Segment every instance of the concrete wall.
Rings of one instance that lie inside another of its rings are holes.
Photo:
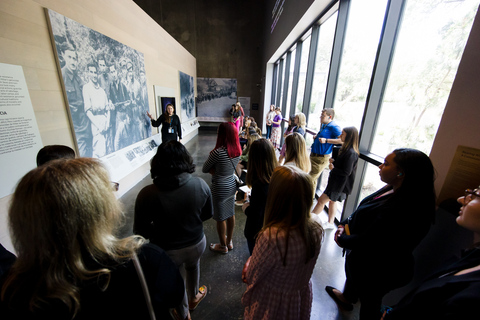
[[[177,101],[180,101],[179,80],[178,70],[196,78],[196,59],[131,0],[0,0],[0,62],[22,66],[28,87],[43,144],[63,144],[73,147],[74,143],[55,59],[44,9],[48,8],[89,27],[141,52],[144,54],[150,107],[153,113],[155,109],[153,86],[156,85],[175,89]],[[10,196],[0,199],[0,241],[8,249],[12,250],[6,220]],[[149,173],[149,164],[147,163],[120,181],[120,194],[129,189]],[[1,163],[5,166],[16,165],[11,163]]]
[[[261,90],[263,86],[261,58],[263,50],[263,15],[264,1],[252,0],[189,0],[179,1],[157,0],[133,0],[141,7],[197,59],[197,77],[227,78],[237,78],[237,97],[251,97],[251,103],[260,103],[262,94]],[[257,119],[259,112],[251,111],[250,115]]]

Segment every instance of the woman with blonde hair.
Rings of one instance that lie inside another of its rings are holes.
[[[307,150],[306,143],[303,137],[300,133],[293,133],[285,138],[286,152],[285,165],[291,165],[295,166],[299,168],[303,171],[309,173],[311,168],[309,155],[307,154]]]
[[[148,244],[142,236],[132,236],[121,239],[115,235],[123,224],[122,207],[115,197],[107,171],[98,160],[88,158],[54,160],[27,173],[19,182],[13,195],[9,211],[9,224],[17,259],[1,283],[0,313],[3,319],[105,319],[110,318],[124,319],[128,318],[149,319],[149,311],[139,277],[142,269],[147,284],[154,312],[158,318],[168,318],[168,308],[173,308],[183,300],[184,286],[182,278],[176,267],[163,250],[152,244]]]
[[[305,114],[300,112],[295,115],[294,123],[295,125],[293,132],[297,132],[301,134],[303,137],[305,136],[306,120]]]
[[[274,148],[270,141],[262,138],[253,142],[250,148],[250,150],[246,180],[246,184],[251,188],[251,194],[249,199],[245,201],[242,207],[243,212],[247,215],[244,232],[247,242],[250,254],[252,254],[255,244],[255,240],[259,231],[262,229],[263,225],[266,202],[270,180],[274,170],[278,164]]]
[[[330,201],[329,208],[328,221],[324,228],[327,229],[333,229],[336,210],[336,202],[342,201],[346,199],[346,196],[350,194],[353,186],[359,154],[358,144],[359,142],[359,137],[358,130],[354,127],[347,127],[342,130],[342,133],[339,138],[343,143],[336,160],[330,159],[330,173],[327,186],[324,192],[318,200],[313,212],[314,214],[318,214],[323,211],[325,204]],[[335,166],[333,163],[335,160]]]
[[[247,288],[242,298],[242,303],[245,307],[244,318],[249,319],[310,319],[312,299],[312,285],[310,280],[321,246],[323,235],[322,227],[310,218],[310,210],[312,203],[313,185],[308,174],[295,167],[287,165],[275,168],[270,182],[265,211],[264,225],[258,236],[246,275]]]

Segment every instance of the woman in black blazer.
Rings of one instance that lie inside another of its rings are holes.
[[[406,296],[392,309],[385,312],[383,319],[387,320],[406,319],[434,319],[438,320],[457,319],[472,319],[478,317],[478,307],[480,303],[480,243],[476,243],[473,248],[463,252],[461,259],[444,267],[425,280],[414,290]],[[462,205],[457,220],[458,224],[474,233],[477,240],[480,236],[480,192],[478,188],[474,190],[466,190],[465,195],[456,200]]]
[[[347,251],[345,266],[346,281],[343,293],[327,285],[326,290],[338,305],[348,310],[353,310],[353,305],[358,299],[361,301],[360,318],[364,320],[381,319],[380,309],[383,296],[390,291],[407,284],[413,278],[414,262],[412,252],[427,233],[434,218],[435,208],[434,169],[429,157],[422,152],[414,149],[396,149],[385,158],[384,163],[380,165],[380,177],[387,185],[363,200],[355,212],[347,219],[341,222],[335,235],[335,242]]]
[[[324,225],[324,229],[333,229],[336,211],[336,203],[345,200],[347,195],[351,193],[356,171],[359,154],[358,144],[359,140],[358,130],[354,127],[347,127],[342,130],[342,132],[339,138],[343,144],[335,161],[332,157],[330,160],[330,173],[327,186],[324,192],[317,201],[317,203],[312,212],[318,214],[322,212],[326,203],[330,201],[328,222]]]

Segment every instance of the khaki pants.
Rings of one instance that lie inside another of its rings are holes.
[[[310,155],[311,169],[311,170],[309,174],[312,178],[313,182],[314,192],[313,196],[315,197],[315,194],[317,186],[317,181],[319,177],[325,168],[328,167],[331,155],[324,155],[323,157],[315,156]]]

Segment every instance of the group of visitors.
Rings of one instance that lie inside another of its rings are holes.
[[[151,162],[151,177],[154,183],[140,190],[135,203],[134,235],[124,238],[115,236],[124,221],[123,210],[114,193],[119,184],[110,181],[107,170],[97,159],[76,157],[72,149],[55,146],[41,150],[37,158],[38,167],[25,175],[19,182],[12,197],[8,215],[16,257],[1,247],[0,314],[2,319],[153,318],[191,319],[191,313],[207,295],[208,288],[200,283],[200,259],[207,245],[203,223],[212,217],[216,222],[218,241],[209,245],[209,250],[226,255],[233,249],[236,183],[233,175],[242,154],[237,126],[232,121],[219,124],[216,144],[201,170],[212,175],[211,187],[201,179],[192,175],[196,168],[192,158],[180,141],[168,140],[161,144]],[[279,150],[271,140],[259,137],[248,142],[246,183],[252,193],[241,206],[247,217],[243,233],[251,255],[245,266],[244,280],[248,286],[242,298],[245,319],[309,319],[313,295],[311,278],[326,232],[316,217],[326,203],[342,200],[351,192],[358,155],[358,131],[352,127],[339,128],[333,121],[334,111],[326,108],[321,115],[322,126],[316,136],[309,157],[304,137],[305,123],[303,113],[290,119],[295,125],[285,137],[285,165],[280,165],[275,152]],[[396,305],[382,313],[381,304],[384,294],[411,281],[414,270],[413,251],[428,232],[435,213],[434,168],[428,156],[418,150],[402,148],[391,152],[380,166],[380,179],[387,185],[364,199],[350,216],[339,224],[334,234],[335,241],[346,253],[345,267],[346,281],[343,291],[327,285],[326,290],[342,310],[352,310],[357,300],[361,302],[360,319],[404,319],[409,317],[438,319],[469,318],[479,300],[480,254],[478,248],[468,251],[462,259],[430,277]],[[458,201],[462,206],[456,223],[480,236],[480,190],[468,190]],[[312,211],[316,178],[327,165],[331,168],[328,184]],[[331,160],[333,143],[342,145],[335,161]],[[415,223],[404,216],[414,217]]]

